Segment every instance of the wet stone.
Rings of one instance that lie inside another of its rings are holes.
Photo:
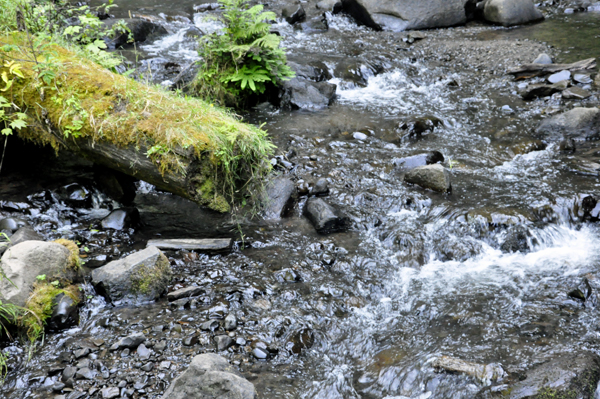
[[[267,350],[262,348],[254,348],[252,351],[252,355],[257,359],[261,360],[265,360],[267,359],[269,355]]]
[[[415,168],[406,173],[404,180],[408,183],[415,184],[427,189],[444,193],[452,191],[450,172],[440,164],[435,164],[433,165],[428,165]]]
[[[161,341],[155,345],[154,345],[153,349],[156,351],[163,351],[167,346],[167,342],[164,340]]]
[[[581,282],[573,289],[569,291],[567,295],[572,298],[584,302],[591,297],[593,291],[588,279],[584,277]]]
[[[212,253],[223,253],[231,251],[233,242],[232,238],[213,238],[211,239],[152,239],[147,242],[147,247],[155,246],[160,249],[167,250],[178,250],[182,249],[201,252]]]
[[[329,204],[320,198],[310,198],[307,202],[304,208],[304,215],[308,218],[315,228],[318,233],[323,234],[328,234],[336,232],[342,232],[348,230],[350,226],[350,219],[340,211]]]
[[[86,356],[91,353],[91,349],[89,348],[85,348],[83,349],[77,350],[73,352],[74,355],[76,359]]]
[[[283,8],[282,13],[282,17],[291,25],[292,25],[298,22],[302,22],[306,17],[306,13],[304,9],[301,5],[290,5]]]
[[[110,351],[114,351],[127,348],[132,349],[136,348],[147,339],[143,333],[135,333],[123,338],[122,338],[110,347]]]
[[[145,364],[141,367],[141,370],[148,372],[149,372],[154,368],[154,364],[150,362]]]
[[[168,301],[174,301],[183,298],[187,298],[196,296],[201,295],[204,291],[203,287],[190,286],[168,293],[167,296]]]
[[[223,351],[229,348],[230,347],[234,344],[234,340],[230,337],[226,335],[218,335],[220,336],[215,336],[214,339],[217,349],[218,352]]]
[[[68,366],[63,370],[62,377],[62,381],[65,382],[65,381],[74,377],[77,371],[77,368],[75,367]]]
[[[60,392],[67,386],[63,383],[59,382],[54,384],[51,386],[52,391],[56,392]]]
[[[473,377],[488,385],[496,381],[500,381],[507,375],[500,364],[493,363],[486,365],[469,362],[446,356],[442,356],[433,362],[433,367],[439,370],[443,370],[447,372],[463,374]]]
[[[328,194],[329,194],[329,183],[327,179],[325,178],[319,178],[315,183],[311,191],[311,194],[317,196],[324,196]]]

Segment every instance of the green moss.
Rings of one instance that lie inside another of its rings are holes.
[[[573,390],[565,391],[557,391],[556,389],[548,388],[542,388],[538,393],[536,397],[538,399],[577,399],[577,392]]]
[[[111,72],[60,46],[50,45],[43,51],[53,54],[52,63],[56,77],[54,85],[41,85],[33,63],[23,62],[24,79],[16,79],[11,91],[11,100],[31,117],[28,121],[30,128],[17,132],[21,137],[45,145],[50,145],[57,150],[77,146],[77,141],[83,139],[109,143],[124,148],[133,147],[148,151],[149,158],[156,163],[165,181],[170,176],[186,177],[192,175],[186,166],[190,154],[194,155],[200,165],[214,181],[200,190],[202,194],[196,195],[198,187],[188,184],[189,195],[202,205],[222,212],[230,209],[229,204],[244,196],[255,195],[247,181],[261,179],[270,169],[268,159],[274,148],[265,131],[240,121],[236,115],[200,100],[182,97],[157,87],[152,87]],[[18,32],[0,36],[0,44],[16,44],[20,50],[10,56],[21,59],[31,59],[32,55],[26,44],[26,36]],[[65,133],[65,137],[58,137],[50,132],[53,128]],[[0,50],[0,61],[6,56]]]
[[[22,318],[20,323],[25,330],[30,339],[34,341],[43,334],[45,323],[48,318],[52,315],[54,305],[53,301],[55,297],[61,294],[68,295],[76,304],[80,302],[80,296],[78,287],[74,285],[68,285],[62,289],[59,284],[54,284],[45,282],[35,283],[32,293],[25,306],[28,311]]]
[[[54,241],[55,242],[62,245],[68,249],[70,253],[69,262],[67,268],[77,271],[81,268],[81,259],[79,255],[79,248],[76,243],[70,240],[60,238]]]
[[[132,289],[132,293],[139,295],[152,295],[160,288],[164,287],[165,283],[169,282],[171,278],[172,272],[169,266],[169,262],[164,255],[161,255],[153,268],[142,264],[131,277]]]

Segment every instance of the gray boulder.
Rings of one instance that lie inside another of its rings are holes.
[[[171,277],[172,273],[168,258],[157,248],[152,246],[117,261],[113,261],[97,269],[92,272],[92,282],[98,292],[114,303],[132,303],[140,301],[149,301],[158,299],[166,289]]]
[[[535,6],[531,0],[487,0],[484,9],[484,17],[487,21],[505,26],[510,26],[532,22],[544,19],[543,15]]]
[[[552,58],[547,54],[546,53],[542,53],[532,62],[535,64],[552,64],[553,62]]]
[[[378,30],[402,31],[407,30],[445,27],[463,24],[467,21],[465,9],[466,0],[342,0],[343,10],[353,17],[357,22]]]
[[[282,16],[288,23],[292,25],[298,22],[302,22],[306,17],[306,13],[302,5],[290,5],[283,8],[282,12]]]
[[[253,384],[245,379],[222,357],[215,354],[202,354],[194,357],[187,370],[173,381],[161,399],[253,399],[257,398],[257,394]]]
[[[58,243],[39,241],[26,241],[10,247],[1,258],[1,267],[6,277],[0,281],[0,296],[3,300],[19,306],[24,306],[30,294],[31,290],[39,275],[46,275],[46,281],[52,281],[63,276],[69,267],[71,254],[68,249]]]
[[[600,378],[600,356],[590,352],[566,354],[540,365],[527,372],[527,378],[511,386],[508,398],[513,399],[538,398],[544,397],[592,399]]]
[[[450,173],[446,168],[439,164],[435,164],[431,165],[421,166],[408,171],[403,179],[409,183],[418,185],[431,190],[441,192],[451,192],[451,177]]]
[[[304,214],[311,222],[319,234],[327,234],[335,232],[340,232],[348,230],[350,226],[350,219],[340,211],[327,203],[322,198],[313,197],[308,200],[304,208]]]
[[[545,120],[537,127],[537,133],[552,136],[564,136],[568,138],[591,139],[596,139],[600,138],[600,109],[596,108],[586,108],[578,107],[564,113],[557,115]]]
[[[280,100],[280,107],[290,109],[297,109],[316,110],[325,108],[331,104],[335,97],[337,85],[326,82],[316,82],[296,77],[283,83],[279,96]]]
[[[168,34],[168,31],[158,23],[158,19],[155,21],[151,21],[147,19],[137,18],[131,18],[127,19],[109,19],[103,22],[107,28],[111,28],[120,21],[124,21],[127,26],[130,30],[133,37],[133,41],[138,42],[142,42],[155,37]],[[113,49],[121,47],[129,44],[129,33],[127,32],[118,35],[114,38],[106,38],[105,40],[109,48]]]

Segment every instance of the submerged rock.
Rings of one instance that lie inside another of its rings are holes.
[[[467,375],[477,379],[484,384],[488,385],[494,382],[502,380],[507,375],[500,364],[492,363],[486,365],[469,362],[447,356],[443,356],[433,361],[433,367],[437,369],[452,373],[457,373]]]
[[[307,200],[304,210],[304,214],[311,222],[319,234],[329,234],[335,232],[347,231],[350,226],[350,219],[340,211],[327,203],[323,199],[314,197]]]
[[[543,121],[537,128],[537,133],[542,134],[562,136],[573,138],[588,139],[596,139],[600,138],[600,109],[596,108],[583,108],[579,107],[558,115],[552,117]]]
[[[227,399],[253,399],[257,398],[257,393],[252,383],[245,379],[222,357],[215,354],[202,354],[194,357],[187,370],[173,381],[161,399],[192,399],[196,398],[208,399],[212,398]]]
[[[404,181],[435,191],[446,193],[447,192],[451,192],[451,178],[450,171],[438,163],[433,165],[429,165],[417,167],[407,172],[404,178]]]
[[[484,9],[484,17],[487,21],[505,26],[509,26],[527,23],[537,21],[544,19],[543,15],[535,6],[531,0],[487,0]]]
[[[150,247],[119,260],[114,261],[92,271],[92,282],[97,291],[112,302],[127,303],[143,301],[157,300],[166,289],[172,274],[168,259],[157,247]]]
[[[53,242],[35,241],[26,241],[8,248],[1,259],[2,269],[6,277],[0,281],[0,293],[2,300],[20,306],[25,306],[33,285],[37,280],[37,276],[46,275],[46,281],[52,281],[64,277],[71,264],[71,252],[62,245]]]
[[[407,30],[446,27],[465,23],[467,19],[465,11],[465,0],[423,0],[419,1],[409,0],[383,1],[375,0],[342,0],[343,10],[350,15],[359,23],[378,30],[402,31]]]
[[[315,110],[325,108],[331,104],[335,97],[337,85],[326,82],[316,82],[296,77],[283,83],[279,96],[280,100],[280,107],[290,109],[298,109]]]

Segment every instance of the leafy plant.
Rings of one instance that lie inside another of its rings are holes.
[[[216,101],[223,105],[243,107],[251,95],[264,93],[268,84],[276,85],[295,76],[294,73],[286,63],[287,59],[283,48],[280,48],[280,37],[270,32],[270,22],[277,18],[274,12],[263,12],[263,4],[250,7],[249,0],[218,0],[224,10],[221,19],[225,26],[222,31],[203,36],[200,40],[199,54],[202,58],[201,65],[194,83],[194,91],[203,98]]]

